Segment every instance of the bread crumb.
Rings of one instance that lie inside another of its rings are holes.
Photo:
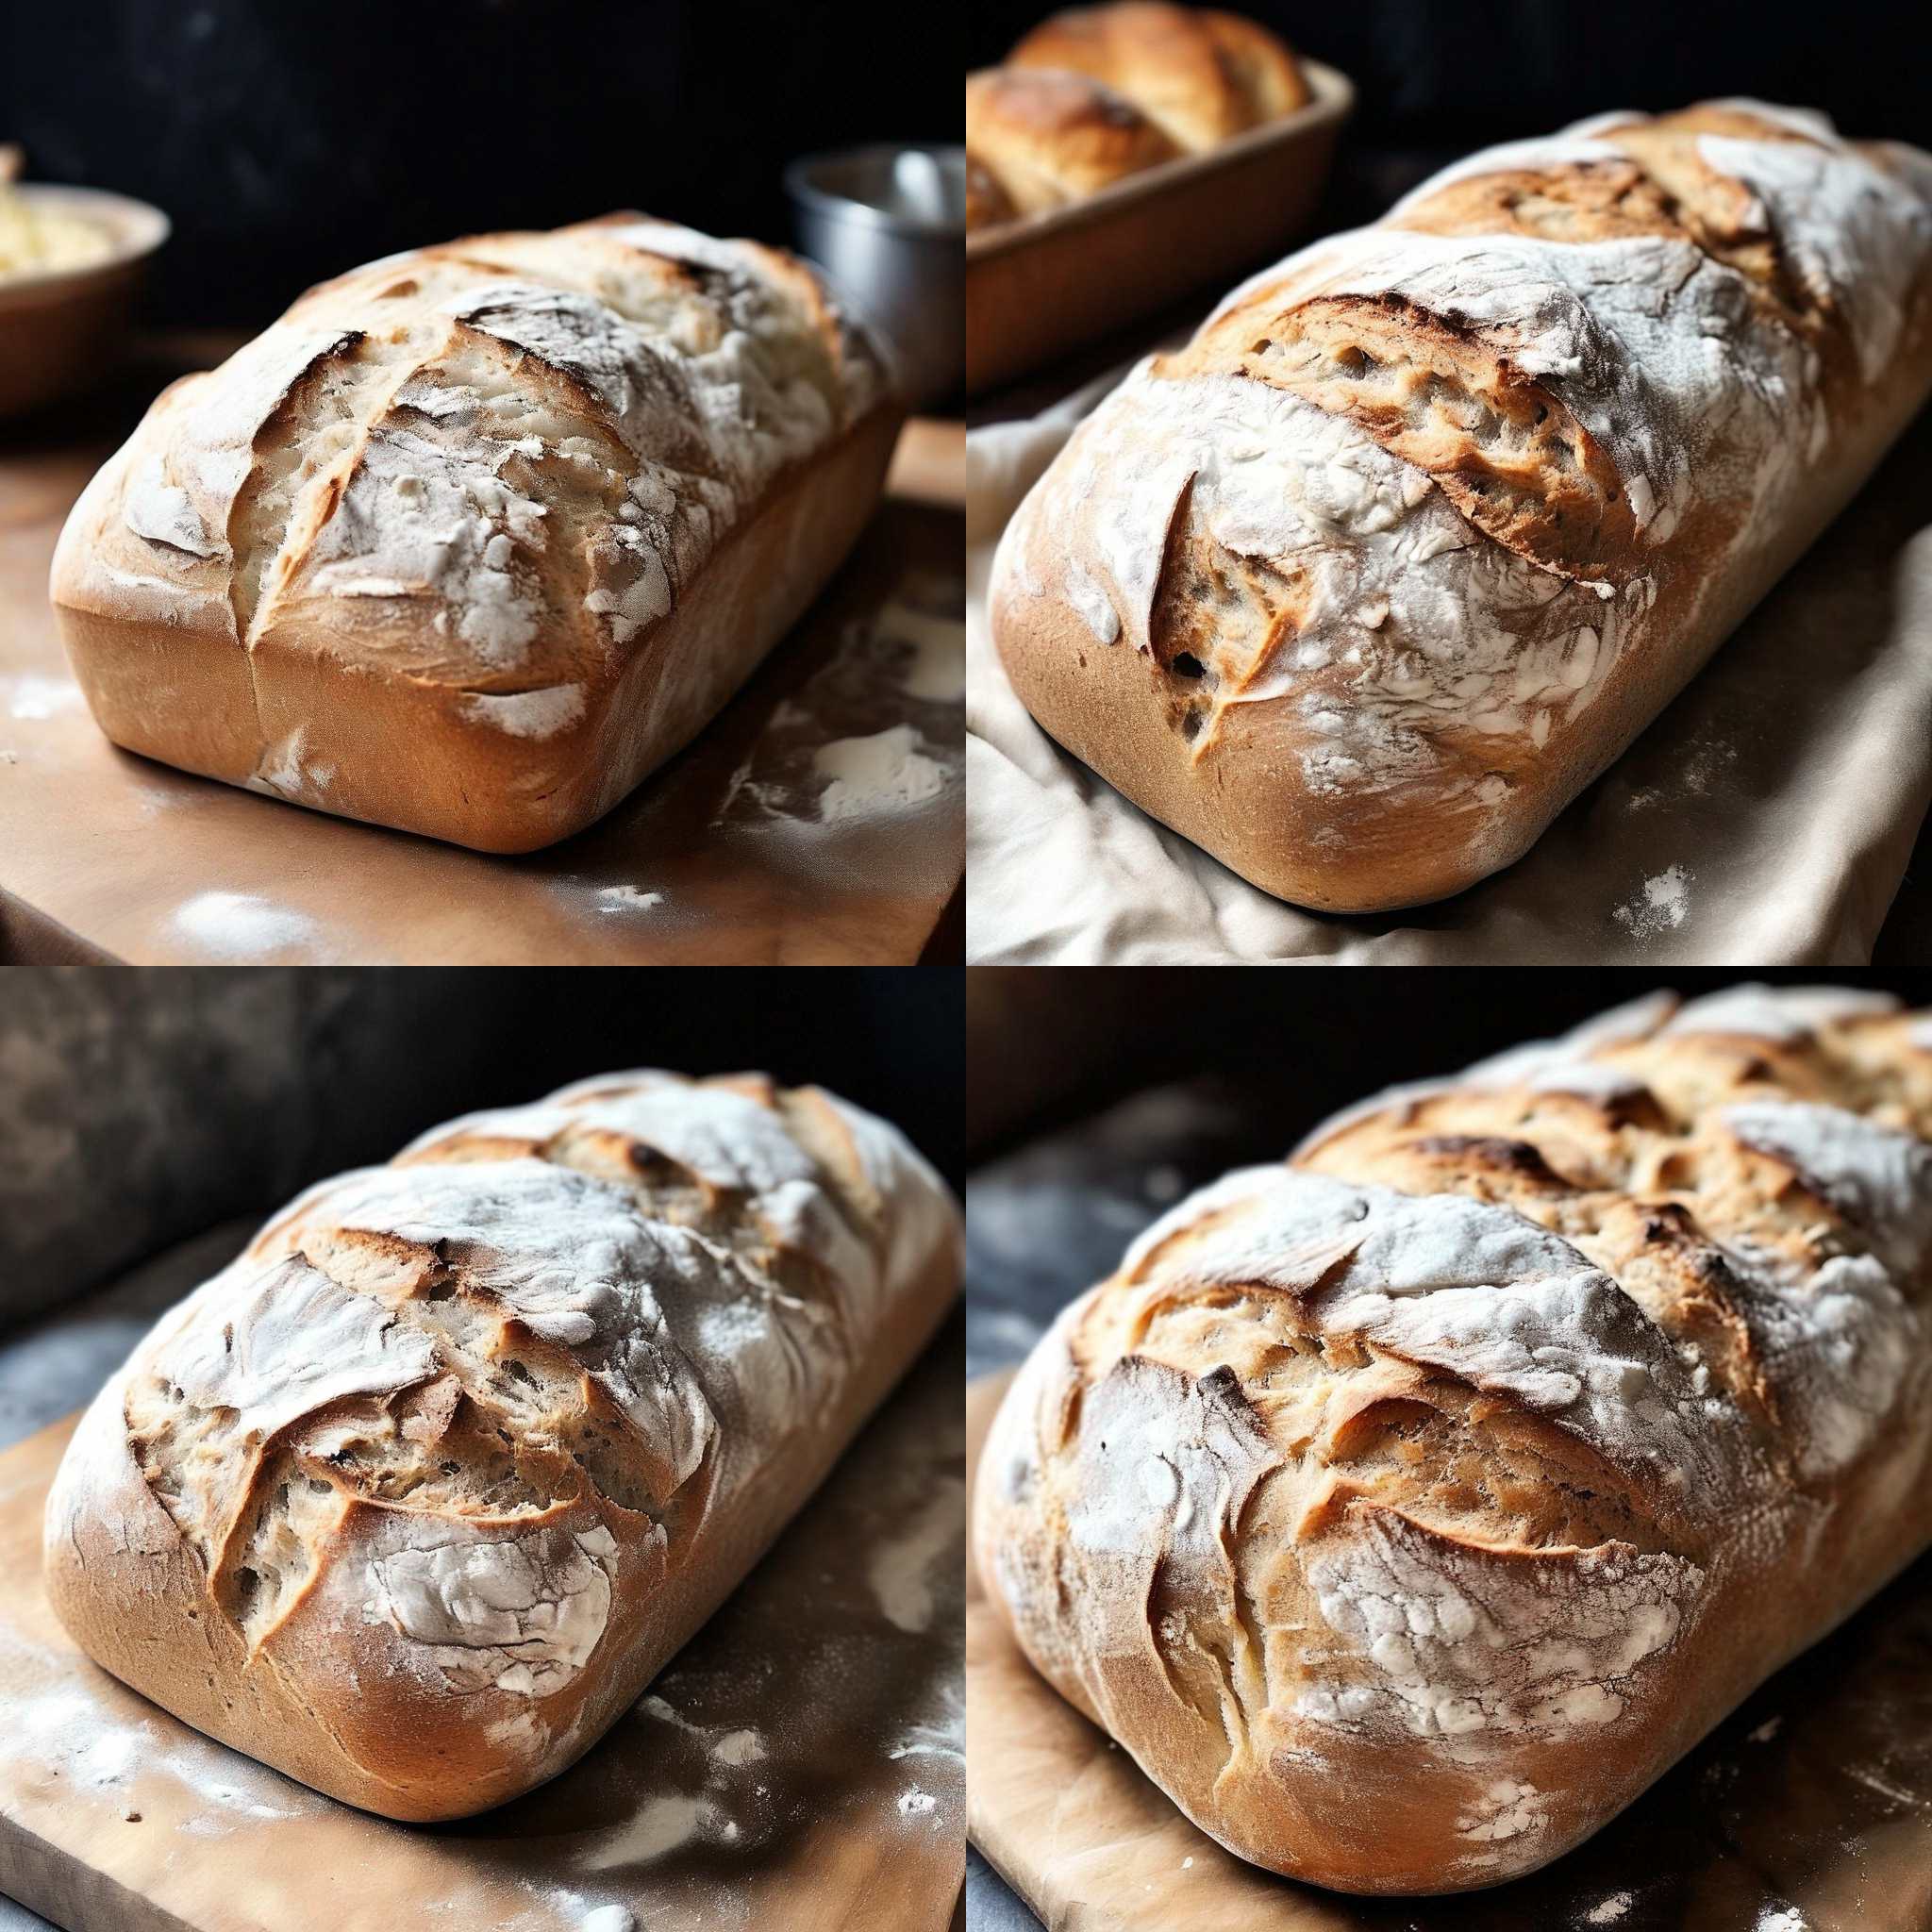
[[[1781,1728],[1783,1720],[1781,1714],[1772,1717],[1748,1734],[1748,1740],[1755,1743],[1766,1743],[1775,1738]]]

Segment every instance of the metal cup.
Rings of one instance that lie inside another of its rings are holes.
[[[794,208],[794,230],[801,251],[823,266],[888,342],[903,393],[914,408],[928,408],[958,394],[963,383],[964,151],[958,146],[908,146],[882,144],[804,158],[787,167],[784,183]]]

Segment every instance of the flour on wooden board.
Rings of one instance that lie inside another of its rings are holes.
[[[314,921],[303,913],[258,895],[211,890],[190,898],[177,908],[171,923],[177,935],[195,943],[207,954],[221,958],[246,958],[288,949],[313,941],[319,930]]]

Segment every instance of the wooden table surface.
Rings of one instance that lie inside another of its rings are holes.
[[[327,817],[120,753],[98,733],[63,659],[44,590],[52,548],[74,496],[168,378],[220,358],[233,337],[158,338],[116,383],[80,405],[0,427],[0,960],[157,963],[908,963],[960,956],[958,901],[963,874],[963,426],[914,422],[896,454],[887,501],[853,557],[812,610],[700,739],[593,828],[545,852],[508,859]],[[823,744],[902,728],[938,774],[938,789],[851,814],[820,814],[813,755]]]

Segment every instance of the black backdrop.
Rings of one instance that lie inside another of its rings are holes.
[[[1257,1151],[1282,1151],[1324,1114],[1389,1085],[1453,1073],[1476,1059],[1533,1039],[1550,1037],[1620,1003],[1668,987],[1687,998],[1749,980],[1869,986],[1893,993],[1914,1008],[1932,1007],[1932,973],[1707,970],[1398,968],[1274,969],[1100,968],[1045,973],[1030,968],[974,968],[966,1060],[969,1145],[975,1160],[989,1158],[1141,1090],[1210,1074],[1225,1084]]]
[[[1344,70],[1358,85],[1355,135],[1372,142],[1464,149],[1487,141],[1547,131],[1566,121],[1606,108],[1663,108],[1701,97],[1740,93],[1827,108],[1848,134],[1926,141],[1932,129],[1932,93],[1925,86],[1926,56],[1932,49],[1932,8],[1898,7],[1835,7],[1823,0],[1225,0],[1238,10],[1274,25],[1300,50]],[[992,62],[1051,6],[1041,0],[972,0],[968,58],[975,65]]]
[[[258,326],[311,281],[403,247],[500,225],[548,225],[630,206],[715,232],[791,239],[779,172],[793,155],[866,141],[958,139],[963,5],[912,5],[883,36],[868,7],[751,0],[0,0],[0,136],[27,149],[28,177],[109,187],[161,205],[177,230],[151,288],[150,311],[161,322]]]

